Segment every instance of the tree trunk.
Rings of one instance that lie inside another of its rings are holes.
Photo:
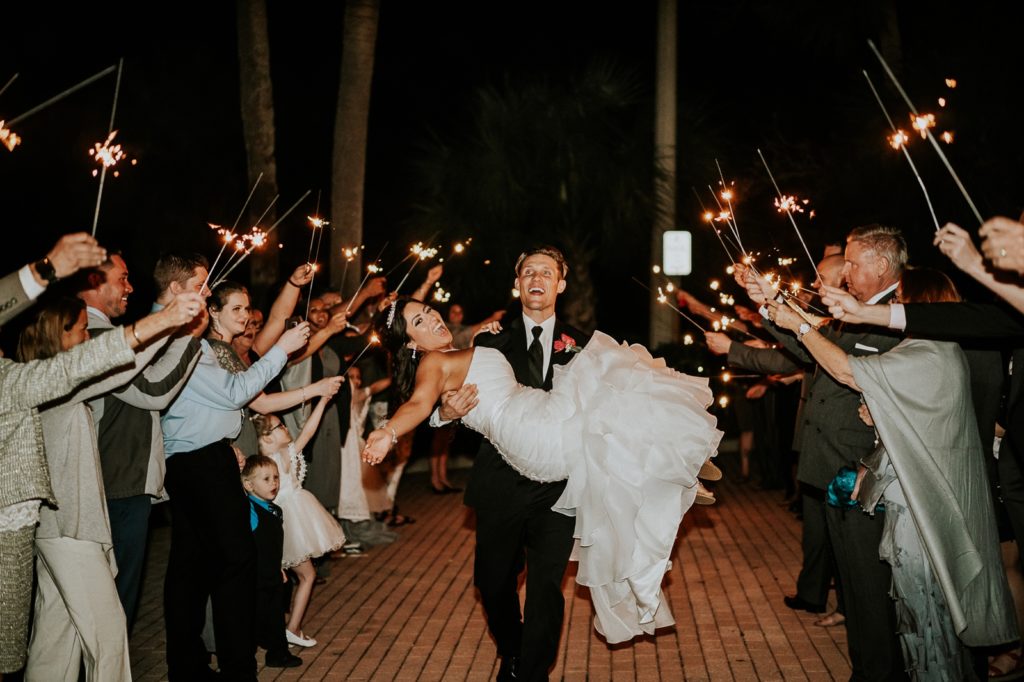
[[[346,295],[352,295],[363,274],[362,260],[358,255],[346,270],[342,248],[359,246],[363,241],[363,212],[368,122],[375,47],[379,17],[379,0],[348,0],[344,18],[344,29],[338,98],[335,122],[331,189],[331,213],[332,227],[329,255],[331,287],[343,289]]]
[[[278,193],[276,176],[274,116],[269,58],[269,44],[265,0],[238,0],[237,8],[241,111],[247,156],[247,173],[250,187],[262,172],[263,177],[249,205],[246,218],[248,225],[239,225],[239,232],[248,231]],[[276,239],[271,238],[265,247],[253,251],[249,258],[253,294],[257,297],[267,291],[278,279],[279,256]],[[276,210],[270,209],[261,225],[265,229],[276,220]]]

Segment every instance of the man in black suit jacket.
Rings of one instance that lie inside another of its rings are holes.
[[[574,519],[551,510],[565,488],[565,482],[541,483],[527,479],[513,469],[488,440],[484,440],[476,457],[465,497],[466,504],[476,509],[476,545],[474,578],[501,661],[497,680],[548,680],[548,671],[556,659],[564,612],[562,582],[573,544]],[[498,335],[480,334],[474,343],[499,349],[507,358],[520,384],[551,390],[554,365],[567,363],[574,354],[563,350],[566,336],[581,348],[589,340],[589,336],[555,319],[556,296],[565,290],[568,267],[562,254],[552,247],[542,247],[521,253],[516,266],[516,283],[523,309],[521,316],[515,316]],[[443,420],[461,419],[475,404],[475,387],[468,385],[443,399],[439,415]],[[519,612],[518,575],[527,567],[525,613]]]
[[[871,516],[858,510],[825,505],[825,518],[836,562],[844,601],[849,651],[854,680],[905,680],[904,662],[896,635],[895,608],[890,596],[891,570],[878,554],[884,523],[884,512]],[[811,380],[803,414],[801,450],[797,476],[801,483],[825,492],[841,467],[856,467],[861,458],[870,454],[874,446],[874,430],[859,420],[860,395],[839,383],[818,366]],[[891,228],[874,225],[854,229],[847,238],[843,276],[850,294],[862,302],[885,304],[892,300],[908,256],[903,235]],[[867,327],[837,323],[820,331],[848,355],[859,356],[887,352],[899,342],[901,336]],[[798,339],[771,324],[764,325],[794,356],[805,362],[813,361]],[[758,303],[777,294],[762,280],[756,282],[752,273],[747,273],[747,290]],[[800,337],[811,330],[808,326],[800,330]]]

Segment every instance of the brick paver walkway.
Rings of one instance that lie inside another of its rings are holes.
[[[687,514],[664,587],[678,625],[629,644],[609,647],[593,631],[587,591],[574,585],[575,565],[571,564],[565,587],[567,614],[559,657],[551,680],[845,680],[849,677],[844,628],[816,628],[813,615],[784,608],[781,597],[793,589],[800,562],[800,523],[777,503],[781,495],[723,482],[716,489],[720,501],[715,507],[695,507]],[[492,680],[496,673],[495,649],[472,585],[473,530],[471,514],[462,506],[461,495],[434,495],[427,490],[427,477],[408,474],[400,492],[401,511],[416,517],[416,523],[399,529],[402,537],[392,545],[371,549],[365,556],[332,561],[329,581],[315,590],[304,624],[304,633],[317,639],[319,645],[299,652],[305,665],[289,670],[261,669],[260,680]],[[154,532],[139,619],[131,642],[133,672],[138,680],[166,680],[161,594],[170,530],[161,527]]]

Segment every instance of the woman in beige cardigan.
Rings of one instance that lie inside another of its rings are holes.
[[[85,660],[87,680],[126,680],[131,678],[125,620],[116,592],[110,531],[93,420],[86,401],[128,382],[150,362],[167,341],[166,332],[190,320],[202,305],[199,296],[191,293],[121,332],[106,334],[95,342],[98,346],[111,336],[116,364],[105,363],[105,373],[76,387],[71,393],[41,406],[39,414],[53,496],[39,511],[39,524],[35,535],[38,579],[33,626],[26,672],[27,680],[78,680],[80,661]],[[86,305],[79,299],[63,298],[45,304],[19,338],[18,359],[25,362],[57,357],[88,340]],[[144,345],[136,355],[131,350]]]

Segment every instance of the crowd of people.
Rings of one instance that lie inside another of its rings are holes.
[[[255,679],[257,644],[265,649],[267,667],[291,667],[303,663],[288,647],[311,647],[318,643],[302,631],[302,619],[316,583],[327,573],[329,559],[361,555],[368,547],[397,540],[394,502],[401,468],[388,484],[359,458],[368,405],[391,384],[385,356],[367,352],[369,321],[386,292],[383,278],[371,280],[348,302],[332,291],[310,300],[307,320],[293,315],[314,272],[310,264],[299,265],[283,285],[264,318],[242,285],[227,281],[208,289],[208,261],[196,253],[163,253],[152,271],[158,293],[149,315],[119,327],[133,290],[123,255],[107,251],[87,234],[63,236],[47,255],[0,280],[0,322],[17,330],[14,359],[0,359],[0,381],[3,385],[4,473],[0,478],[0,674],[23,670],[26,680],[131,680],[128,640],[136,615],[153,503],[170,500],[171,544],[164,594],[168,674],[174,680],[212,679],[211,652],[215,652],[220,679]],[[423,297],[440,272],[433,272],[416,294]],[[380,377],[363,384],[362,372]]]
[[[522,253],[515,270],[523,314],[465,326],[453,306],[450,329],[424,300],[442,271],[434,267],[412,298],[388,294],[384,278],[371,279],[350,301],[331,291],[309,299],[306,316],[294,315],[314,272],[308,263],[294,269],[263,316],[242,285],[225,281],[208,290],[208,263],[200,254],[164,253],[152,271],[158,293],[147,316],[120,326],[132,289],[125,259],[83,233],[62,237],[45,257],[0,279],[0,323],[18,327],[15,359],[1,358],[0,459],[0,673],[24,670],[28,680],[131,679],[128,638],[136,618],[152,503],[170,499],[171,541],[164,597],[168,675],[172,680],[255,679],[258,646],[271,668],[301,665],[295,652],[318,643],[302,630],[303,615],[330,562],[397,539],[396,528],[415,521],[397,510],[396,497],[416,426],[428,418],[435,430],[431,487],[440,495],[451,488],[444,459],[455,419],[484,435],[465,497],[477,514],[475,580],[501,661],[499,679],[545,679],[557,653],[564,612],[561,583],[572,550],[594,603],[597,630],[613,644],[673,623],[660,586],[682,515],[704,491],[697,478],[715,479],[718,439],[707,383],[665,368],[642,349],[574,329],[554,317],[569,265],[548,246]],[[817,264],[813,293],[785,294],[751,264],[736,264],[733,276],[752,301],[737,329],[707,332],[706,345],[735,368],[770,378],[764,390],[793,386],[795,413],[739,420],[742,433],[773,426],[779,460],[759,470],[762,479],[798,483],[803,522],[803,565],[787,607],[825,614],[833,584],[839,611],[821,625],[845,623],[854,680],[959,679],[1013,674],[1021,668],[1020,624],[1024,623],[1024,574],[1016,541],[1024,531],[1024,494],[1020,339],[1024,337],[1024,223],[996,217],[980,227],[980,250],[968,231],[950,223],[936,233],[935,244],[955,266],[1003,300],[967,303],[941,271],[912,266],[902,233],[876,224],[855,229]],[[753,475],[754,439],[741,437],[741,477]],[[518,577],[528,563],[526,612],[519,610]],[[710,318],[714,312],[684,292],[679,303]],[[379,335],[389,353],[369,352],[371,331]]]
[[[816,297],[789,295],[749,263],[736,264],[734,277],[759,310],[747,328],[762,330],[757,340],[733,338],[725,331],[706,334],[709,351],[726,356],[731,368],[777,378],[797,372],[803,384],[793,441],[803,520],[803,562],[794,593],[784,599],[788,608],[825,614],[831,585],[835,586],[837,611],[816,622],[823,626],[845,623],[854,680],[953,680],[1010,677],[1021,673],[1020,625],[1024,623],[1024,587],[1017,541],[1024,529],[1021,487],[1024,445],[1021,441],[1020,346],[1024,324],[1024,292],[1019,277],[1024,271],[1024,224],[998,216],[980,226],[980,251],[968,231],[950,223],[936,232],[934,243],[957,268],[1003,300],[991,302],[965,302],[946,273],[910,265],[905,239],[897,229],[875,225],[852,229],[839,257],[828,252],[817,266]]]

